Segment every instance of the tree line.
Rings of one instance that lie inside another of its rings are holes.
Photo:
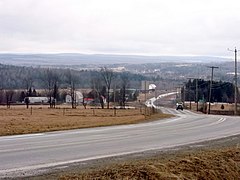
[[[126,102],[126,91],[129,88],[139,89],[142,80],[146,80],[146,77],[127,72],[119,73],[114,72],[110,69],[103,67],[98,71],[89,71],[83,70],[79,71],[70,69],[63,69],[23,67],[0,64],[0,104],[6,103],[9,107],[11,102],[23,102],[28,97],[46,96],[49,97],[50,108],[54,106],[53,101],[63,102],[67,94],[71,96],[72,102],[72,108],[76,108],[76,93],[77,89],[91,89],[91,91],[87,93],[83,93],[85,97],[97,98],[103,109],[104,107],[103,97],[107,102],[107,108],[109,108],[109,103],[116,100],[124,106]],[[131,94],[128,98],[136,99],[136,95]],[[114,97],[113,92],[109,91],[112,89],[119,91],[114,91]]]
[[[185,97],[185,101],[200,101],[198,100],[205,101],[205,102],[209,100],[209,93],[210,85],[210,81],[206,81],[201,79],[196,80],[195,78],[193,81],[189,80],[186,84],[184,88],[182,90],[182,97]],[[220,102],[233,103],[234,101],[234,86],[233,84],[229,82],[225,82],[219,81],[220,82],[213,81],[212,85],[212,89],[211,102]],[[196,90],[198,90],[198,91],[196,94]],[[198,94],[198,97],[195,95]],[[197,84],[197,88],[196,86]]]

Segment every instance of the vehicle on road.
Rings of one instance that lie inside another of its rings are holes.
[[[181,103],[177,103],[176,106],[176,110],[180,110],[178,109],[183,110],[183,103],[179,102]]]

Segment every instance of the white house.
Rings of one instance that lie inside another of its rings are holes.
[[[77,104],[81,104],[83,101],[83,95],[80,91],[76,91],[75,94],[76,102]],[[65,99],[66,103],[71,103],[72,101],[72,97],[70,95],[66,95]]]
[[[156,89],[156,85],[154,84],[149,84],[149,90],[155,90]]]

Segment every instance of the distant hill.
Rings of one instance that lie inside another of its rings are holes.
[[[115,64],[143,64],[147,63],[176,62],[199,63],[220,62],[229,61],[230,59],[218,57],[204,56],[151,56],[129,55],[118,55],[98,54],[94,54],[90,55],[86,54],[70,53],[61,53],[59,54],[0,54],[0,63],[5,64],[25,66],[52,66],[56,65],[58,66],[71,65],[96,64],[94,65]]]

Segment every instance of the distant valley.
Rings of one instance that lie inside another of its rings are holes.
[[[93,71],[98,70],[102,67],[106,67],[111,69],[116,72],[128,72],[145,76],[155,81],[159,80],[176,81],[176,83],[188,81],[189,78],[193,78],[210,79],[211,71],[209,66],[216,66],[220,68],[214,71],[214,79],[218,81],[224,81],[233,82],[234,66],[234,59],[206,56],[148,56],[126,55],[92,54],[94,55],[71,53],[62,53],[60,54],[0,54],[0,63],[8,65],[42,68],[70,69],[80,71]]]
[[[90,55],[86,54],[70,53],[62,53],[58,54],[0,54],[0,63],[5,64],[23,66],[42,66],[40,67],[49,66],[66,66],[85,65],[85,67],[96,65],[119,64],[134,64],[157,63],[172,62],[179,63],[201,63],[218,62],[222,62],[229,61],[232,59],[218,57],[204,56],[151,56],[129,55],[121,55],[99,54],[94,54]]]

